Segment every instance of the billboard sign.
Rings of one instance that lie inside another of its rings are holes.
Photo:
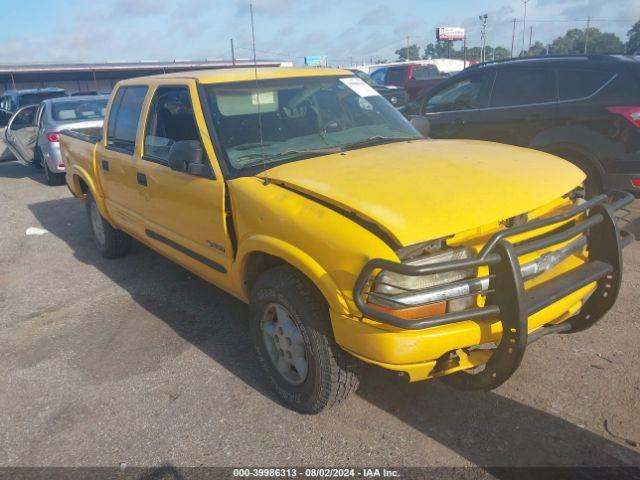
[[[309,55],[305,56],[305,65],[307,66],[322,67],[326,67],[327,63],[327,58],[326,56],[318,55]]]
[[[458,27],[438,27],[436,30],[436,39],[439,41],[452,41],[463,40],[465,36],[465,32],[464,28]]]

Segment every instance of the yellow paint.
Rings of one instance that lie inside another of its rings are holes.
[[[106,148],[104,141],[92,149],[88,143],[65,137],[61,140],[69,187],[81,198],[79,179],[85,180],[105,217],[113,224],[189,270],[246,302],[250,298],[246,282],[247,265],[256,253],[277,257],[299,269],[315,284],[328,303],[335,339],[343,348],[367,362],[407,373],[412,381],[430,378],[437,359],[446,352],[501,339],[501,323],[496,319],[468,321],[417,331],[402,330],[363,317],[353,303],[352,286],[365,263],[372,258],[398,259],[391,246],[362,225],[347,217],[353,215],[378,226],[397,244],[404,246],[445,237],[450,247],[463,245],[478,251],[503,220],[526,212],[530,219],[557,214],[571,206],[562,196],[580,184],[585,176],[574,166],[550,155],[531,150],[485,142],[456,140],[416,141],[371,147],[289,163],[265,171],[259,177],[245,177],[225,180],[208,132],[198,96],[197,85],[253,80],[253,68],[180,73],[122,81],[119,85],[146,85],[150,88],[145,101],[134,155],[123,155]],[[153,93],[160,85],[184,85],[190,89],[196,120],[216,179],[194,177],[145,160],[142,145],[146,117]],[[529,318],[530,332],[545,324],[563,321],[575,313],[595,285],[586,286]],[[351,75],[346,71],[323,69],[262,69],[257,69],[260,79],[323,75]],[[148,237],[144,230],[151,229],[224,267],[227,273],[221,273],[175,249]],[[527,289],[584,263],[585,252],[573,255],[551,271],[526,284]],[[486,361],[485,354],[461,355],[461,365],[437,374],[448,373]],[[225,220],[225,198],[228,194],[236,241],[232,241]],[[146,173],[149,187],[137,185],[135,172]],[[99,167],[102,159],[110,160],[109,181]],[[523,263],[548,249],[520,258]],[[532,232],[513,238],[517,241],[533,236]]]

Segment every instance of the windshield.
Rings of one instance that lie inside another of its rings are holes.
[[[350,149],[397,141],[423,138],[395,108],[372,88],[355,76],[335,77],[312,77],[266,80],[256,82],[206,86],[207,99],[219,141],[225,151],[229,166],[238,175],[253,174],[252,167],[270,165],[333,153]]]
[[[52,104],[52,116],[54,120],[61,121],[94,120],[103,119],[107,104],[107,99],[89,100],[67,101]]]

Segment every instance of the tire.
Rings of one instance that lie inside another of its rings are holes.
[[[64,173],[51,172],[51,171],[46,163],[47,162],[43,162],[43,168],[45,176],[46,183],[50,186],[58,186],[64,184],[65,180],[64,177]]]
[[[132,241],[131,237],[125,233],[112,227],[101,215],[93,198],[90,192],[86,193],[86,208],[93,240],[97,248],[104,258],[114,259],[124,256],[131,250]]]
[[[358,371],[361,362],[340,349],[333,338],[327,304],[315,287],[305,276],[287,264],[268,270],[257,279],[251,291],[250,306],[250,327],[259,362],[275,391],[287,406],[302,413],[316,414],[345,400],[359,386]],[[306,370],[297,367],[301,357],[306,358]],[[284,367],[278,370],[275,356],[281,359]],[[272,328],[275,333],[275,338],[268,333]],[[288,372],[286,366],[290,360]]]
[[[601,177],[595,167],[591,166],[588,161],[576,154],[569,152],[558,155],[572,163],[583,171],[587,177],[584,183],[584,193],[585,199],[589,199],[604,192]]]
[[[36,148],[34,152],[33,164],[34,168],[38,170],[42,169],[45,164],[42,154],[39,148]]]

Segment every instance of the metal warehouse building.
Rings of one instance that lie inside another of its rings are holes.
[[[133,77],[191,70],[217,68],[225,68],[245,66],[253,66],[253,62],[245,60],[227,61],[210,61],[184,61],[162,62],[157,61],[125,62],[114,62],[87,64],[48,64],[0,65],[0,94],[6,90],[19,89],[53,87],[59,87],[64,89],[69,93],[91,91],[110,92],[117,81]],[[271,61],[260,60],[256,62],[258,66],[291,66],[291,62]]]

